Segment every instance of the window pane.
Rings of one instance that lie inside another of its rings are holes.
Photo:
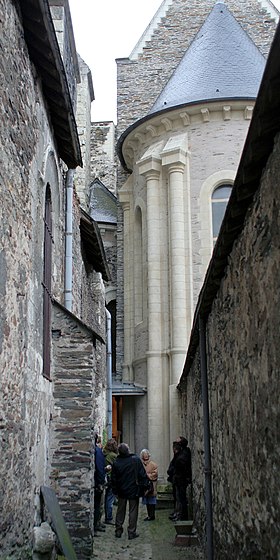
[[[227,199],[228,200],[230,196],[232,188],[231,185],[223,185],[220,187],[216,188],[212,195],[212,199],[219,200],[223,199]]]
[[[228,184],[224,184],[215,189],[212,195],[212,221],[213,237],[215,241],[218,236],[219,232],[222,223],[226,208],[227,204],[231,194],[232,186]]]
[[[220,228],[224,215],[227,204],[227,200],[223,202],[213,202],[212,207],[212,215],[213,233],[213,237],[217,237],[219,232]]]

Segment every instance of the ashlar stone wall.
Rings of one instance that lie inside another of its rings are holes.
[[[165,16],[158,21],[153,32],[148,34],[148,41],[133,52],[133,56],[117,60],[117,109],[118,113],[117,140],[131,124],[146,116],[184,54],[215,4],[215,0],[195,0],[191,3],[186,0],[174,0],[169,2]],[[192,226],[194,246],[194,299],[197,297],[205,269],[205,265],[211,253],[211,231],[203,229],[204,217],[199,196],[204,179],[201,172],[204,166],[203,155],[210,138],[205,136],[204,132],[199,136],[192,130],[193,144],[191,150],[193,155],[192,168],[192,183],[193,187],[192,206]],[[275,32],[277,11],[271,14],[266,8],[267,3],[254,0],[225,0],[226,5],[263,54],[267,56]],[[124,292],[123,231],[123,211],[120,207],[118,222],[118,253],[117,334],[118,362],[117,369],[120,377],[123,368],[124,356],[124,329],[123,318],[125,297]],[[213,173],[218,170],[230,168],[234,175],[236,162],[241,152],[247,126],[238,127],[231,122],[231,132],[227,135],[228,145],[234,145],[233,159],[229,166],[220,143],[220,134],[211,144],[221,153]],[[129,174],[119,165],[117,173],[117,187],[119,191],[129,179]],[[207,216],[209,224],[209,206],[207,206]],[[221,122],[221,129],[225,125]]]

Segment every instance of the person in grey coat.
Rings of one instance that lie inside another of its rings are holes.
[[[112,466],[111,482],[113,492],[118,498],[118,505],[115,523],[115,537],[121,538],[123,531],[123,524],[125,519],[127,502],[129,503],[128,538],[130,540],[138,537],[136,530],[137,526],[139,503],[139,496],[143,495],[144,489],[148,487],[149,481],[144,467],[140,458],[136,455],[131,453],[127,444],[121,443],[118,447],[118,456]]]

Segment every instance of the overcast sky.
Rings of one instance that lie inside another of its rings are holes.
[[[92,117],[93,121],[110,120],[116,121],[116,58],[128,57],[163,0],[114,0],[69,0],[76,45],[77,50],[91,70],[95,95],[95,100],[92,105]]]
[[[91,69],[95,96],[92,106],[92,120],[96,121],[109,120],[116,122],[116,58],[128,57],[163,0],[112,0],[69,0],[77,51]],[[280,0],[274,0],[274,5],[280,9]]]

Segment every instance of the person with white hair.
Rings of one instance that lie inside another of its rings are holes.
[[[140,457],[142,461],[146,471],[146,473],[149,479],[153,484],[151,490],[143,496],[142,501],[143,504],[146,505],[147,511],[147,517],[143,520],[147,521],[151,521],[155,520],[155,512],[157,491],[158,469],[158,465],[152,461],[150,453],[148,449],[143,449],[140,454]]]

